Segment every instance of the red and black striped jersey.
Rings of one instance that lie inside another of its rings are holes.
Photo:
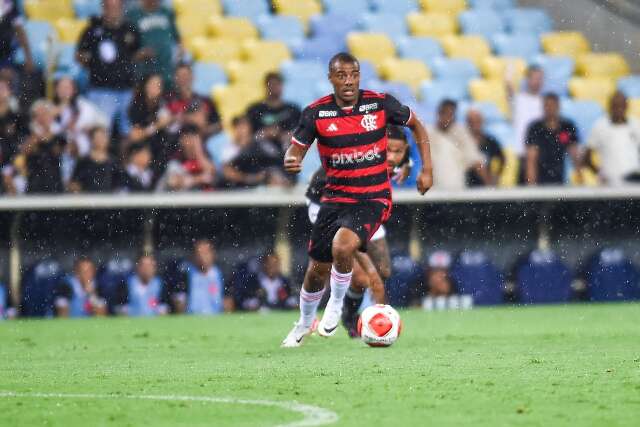
[[[308,149],[316,140],[323,167],[326,172],[326,183],[321,201],[335,203],[355,203],[365,200],[376,200],[388,204],[391,200],[391,188],[386,157],[387,143],[386,129],[388,124],[405,126],[409,121],[412,113],[409,108],[390,95],[361,89],[357,104],[349,109],[343,109],[337,105],[334,95],[328,95],[311,104],[303,111],[300,122],[293,135],[292,142]]]

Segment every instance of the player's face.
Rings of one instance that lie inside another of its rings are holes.
[[[444,106],[439,109],[438,115],[438,125],[440,128],[445,130],[454,123],[456,110],[453,106]]]
[[[359,64],[337,61],[333,63],[331,71],[329,75],[329,79],[333,86],[335,95],[337,98],[347,105],[352,105],[357,101],[360,81],[360,75]]]
[[[557,118],[559,114],[559,102],[552,98],[545,98],[544,101],[543,106],[544,114],[545,118],[551,119],[552,118]]]
[[[398,139],[392,139],[388,139],[387,152],[387,162],[392,168],[397,166],[401,163],[405,156],[408,148],[407,144],[404,140]]]
[[[210,243],[203,242],[196,245],[195,250],[195,260],[196,264],[202,268],[207,268],[213,265],[215,261],[215,251]]]
[[[280,259],[276,256],[268,256],[264,262],[264,272],[266,276],[272,278],[278,276],[280,273]]]
[[[451,285],[448,279],[447,270],[442,268],[434,268],[429,271],[428,277],[428,281],[429,291],[430,295],[435,296],[445,296],[450,294],[452,290]]]
[[[151,280],[156,274],[157,266],[154,258],[145,256],[139,260],[137,270],[138,274],[143,281],[147,282]]]
[[[76,266],[76,275],[79,281],[83,284],[87,283],[92,282],[95,276],[95,267],[92,262],[88,261],[83,261]]]

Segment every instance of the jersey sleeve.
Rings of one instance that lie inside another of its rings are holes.
[[[292,143],[307,148],[311,146],[317,137],[315,122],[315,111],[308,107],[302,112],[299,123],[292,136]]]
[[[386,94],[383,103],[385,113],[386,113],[388,124],[390,124],[402,126],[406,126],[410,119],[412,114],[409,107],[401,103],[394,97],[392,95]]]

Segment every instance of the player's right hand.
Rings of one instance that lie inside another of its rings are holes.
[[[284,168],[287,173],[294,174],[300,173],[302,169],[302,165],[300,160],[297,157],[293,156],[287,156],[284,160]]]
[[[433,185],[433,178],[432,174],[428,172],[422,171],[418,176],[416,180],[417,187],[419,194],[424,195]]]

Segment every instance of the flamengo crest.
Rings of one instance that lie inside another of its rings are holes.
[[[378,128],[377,123],[377,115],[367,114],[365,115],[364,115],[361,121],[361,125],[365,130],[369,131],[373,131],[377,129]]]

